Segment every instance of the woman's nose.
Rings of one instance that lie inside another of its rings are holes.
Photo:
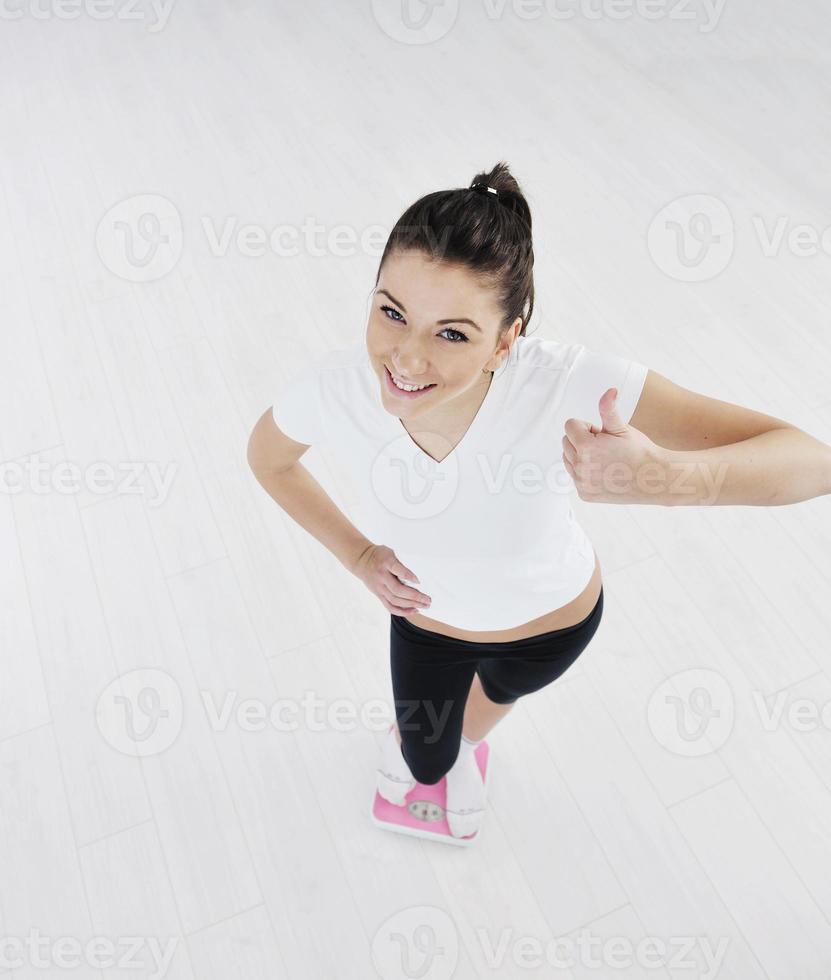
[[[396,369],[405,377],[414,378],[425,374],[429,365],[429,361],[423,350],[423,342],[415,338],[411,338],[407,341],[399,344],[392,356],[392,362]]]

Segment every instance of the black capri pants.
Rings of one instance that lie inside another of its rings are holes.
[[[391,614],[390,637],[390,667],[396,715],[404,757],[414,778],[424,784],[436,784],[453,766],[460,748],[465,706],[474,675],[478,673],[486,697],[497,703],[508,704],[551,683],[571,666],[593,637],[600,623],[603,609],[603,590],[602,585],[597,603],[586,619],[569,627],[510,642],[482,642],[457,639],[418,627],[402,616]]]

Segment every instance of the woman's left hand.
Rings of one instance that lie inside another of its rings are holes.
[[[609,388],[599,400],[599,413],[603,424],[601,429],[583,420],[571,418],[565,422],[565,434],[562,441],[564,466],[574,482],[580,498],[591,502],[626,503],[657,503],[657,495],[664,491],[663,450],[642,432],[622,421],[616,407],[617,389]]]

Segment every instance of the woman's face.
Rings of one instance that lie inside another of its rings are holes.
[[[445,407],[454,415],[458,406],[479,395],[478,386],[488,386],[490,374],[501,365],[521,327],[520,318],[497,344],[500,315],[492,291],[481,286],[465,267],[429,259],[418,250],[388,255],[375,290],[367,325],[366,342],[370,360],[380,383],[384,407],[392,414],[404,419],[426,416],[443,417]],[[393,378],[410,384],[432,386],[420,393],[401,391],[394,385]]]

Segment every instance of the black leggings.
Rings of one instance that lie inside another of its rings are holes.
[[[435,784],[452,768],[459,751],[466,703],[474,674],[478,673],[483,691],[490,700],[502,704],[512,703],[522,696],[538,690],[555,680],[569,668],[588,644],[599,626],[603,609],[603,586],[591,613],[582,621],[569,627],[510,642],[479,642],[453,638],[416,626],[403,617],[392,614],[390,630],[390,666],[397,722],[402,742],[402,753],[415,779],[424,784]]]

